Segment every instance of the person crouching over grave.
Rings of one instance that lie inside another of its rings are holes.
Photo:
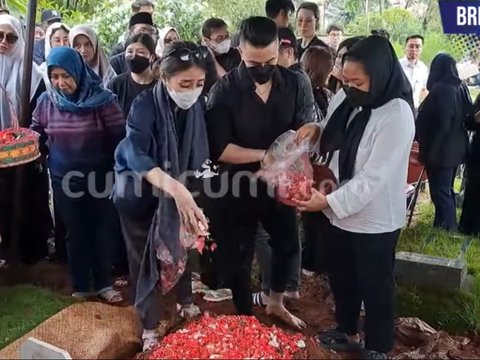
[[[125,121],[114,94],[102,88],[102,80],[83,60],[78,52],[68,47],[56,47],[48,55],[46,63],[51,84],[50,89],[41,95],[33,114],[32,129],[40,133],[41,152],[48,156],[48,164],[56,208],[64,223],[68,232],[67,248],[68,262],[71,272],[74,297],[84,299],[96,296],[109,303],[117,303],[123,301],[121,294],[112,288],[111,267],[111,250],[115,235],[114,224],[116,216],[115,209],[110,199],[111,185],[113,178],[114,151],[117,145],[125,135]]]
[[[225,195],[211,200],[215,205],[213,211],[207,214],[211,221],[211,233],[218,246],[215,258],[224,287],[232,289],[234,303],[239,314],[253,315],[253,304],[251,292],[251,268],[254,252],[257,225],[260,221],[271,238],[272,260],[270,300],[266,308],[267,314],[277,317],[297,329],[305,327],[305,323],[290,313],[284,306],[283,301],[288,275],[286,264],[298,255],[299,247],[297,222],[295,209],[281,204],[270,195],[266,184],[259,180],[254,180],[253,175],[259,168],[266,151],[278,136],[289,130],[297,130],[298,139],[317,139],[320,128],[314,124],[306,124],[313,119],[313,103],[306,102],[302,94],[297,74],[278,66],[278,34],[276,24],[270,19],[263,17],[252,17],[242,22],[240,33],[240,51],[243,62],[215,84],[211,91],[207,107],[207,128],[212,158],[221,164],[221,178],[227,179],[227,191]],[[251,183],[255,188],[252,192]]]
[[[180,315],[186,318],[194,317],[201,312],[193,303],[190,269],[177,265],[177,255],[181,251],[180,234],[182,226],[195,235],[208,228],[205,218],[189,190],[180,180],[188,171],[199,170],[209,155],[204,116],[205,103],[201,95],[205,81],[207,48],[188,42],[178,41],[166,46],[159,67],[160,81],[151,89],[146,90],[134,100],[127,121],[127,137],[119,144],[116,154],[116,185],[114,200],[119,213],[127,250],[136,307],[144,329],[142,337],[144,350],[150,349],[158,343],[157,329],[163,314],[160,304],[161,297],[166,291],[164,272],[167,268],[161,259],[165,251],[172,259],[171,275],[184,274],[169,283],[172,287],[178,280],[177,299],[181,306]]]
[[[312,198],[307,202],[297,201],[300,211],[323,211],[330,221],[330,237],[325,243],[325,255],[329,262],[327,266],[330,285],[335,299],[337,328],[319,333],[316,337],[317,344],[327,349],[352,351],[365,349],[362,359],[386,359],[386,354],[394,348],[394,284],[393,273],[395,257],[395,248],[406,217],[405,194],[409,156],[415,132],[412,91],[399,63],[393,48],[387,39],[379,36],[371,36],[354,45],[343,57],[343,72],[344,88],[332,99],[327,116],[327,122],[320,141],[320,153],[326,157],[333,156],[329,166],[338,180],[340,186],[328,195],[312,188]],[[362,300],[365,305],[365,343],[360,338],[358,325]]]

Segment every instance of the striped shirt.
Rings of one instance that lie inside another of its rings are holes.
[[[125,135],[125,120],[121,110],[116,101],[107,104],[93,111],[80,114],[67,112],[59,110],[51,100],[46,92],[39,99],[33,115],[31,128],[41,134],[40,142],[43,154],[48,152],[48,165],[53,180],[61,180],[67,173],[75,171],[86,175],[94,171],[107,172],[113,170],[115,148]]]

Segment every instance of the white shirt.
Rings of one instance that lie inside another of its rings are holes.
[[[409,157],[415,131],[414,118],[410,107],[407,102],[402,99],[394,99],[379,108],[372,110],[371,116],[359,145],[354,168],[354,177],[327,196],[329,208],[323,211],[334,226],[350,232],[375,234],[391,232],[401,228],[405,225],[406,213],[406,188]],[[327,116],[327,122],[335,110],[345,98],[345,94],[342,89],[335,96],[329,106]],[[329,167],[338,179],[339,175],[339,151],[335,151]]]
[[[429,74],[429,69],[422,61],[418,60],[416,64],[411,63],[406,57],[402,57],[399,61],[403,70],[409,81],[412,87],[414,104],[415,108],[418,109],[420,102],[420,97],[422,89],[426,89],[427,82]]]

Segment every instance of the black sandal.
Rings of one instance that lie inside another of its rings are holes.
[[[359,351],[363,350],[365,345],[364,341],[354,342],[350,342],[346,334],[342,332],[337,329],[331,329],[318,333],[314,338],[317,345],[327,350],[340,351],[350,352]]]

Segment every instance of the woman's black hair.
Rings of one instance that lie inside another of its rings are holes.
[[[140,43],[147,48],[148,51],[153,55],[155,54],[155,50],[156,46],[155,40],[149,35],[144,33],[139,33],[128,37],[125,43],[125,49],[130,45],[136,43]]]
[[[208,68],[207,63],[208,50],[202,49],[203,47],[188,41],[175,41],[166,46],[163,53],[164,55],[156,64],[160,78],[167,80],[179,73],[196,66],[207,72]],[[189,55],[187,60],[180,54],[185,51]]]

